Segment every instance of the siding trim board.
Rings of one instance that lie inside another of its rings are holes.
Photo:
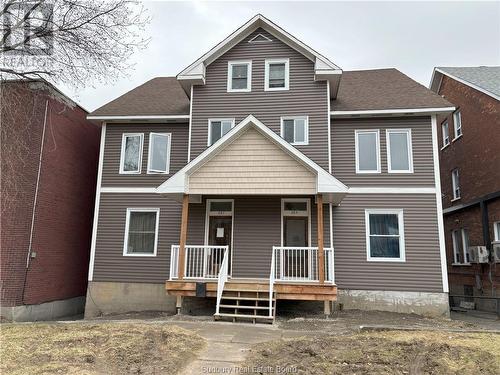
[[[371,110],[354,110],[350,111],[346,110],[338,110],[330,111],[330,116],[335,117],[347,117],[351,116],[356,117],[363,116],[370,117],[380,115],[391,115],[398,116],[402,115],[409,116],[414,116],[431,115],[439,113],[446,113],[453,112],[457,107],[442,107],[440,108],[413,108],[393,109]]]

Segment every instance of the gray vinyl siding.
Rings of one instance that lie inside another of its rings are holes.
[[[102,187],[157,187],[185,165],[187,161],[188,139],[189,126],[187,123],[165,124],[107,124],[106,129],[104,154],[102,174]],[[147,169],[149,146],[149,132],[166,133],[171,133],[171,149],[169,174],[147,174]],[[144,135],[141,174],[119,174],[122,138],[123,133],[143,133]]]
[[[348,194],[339,206],[333,209],[333,234],[335,261],[335,281],[339,288],[369,290],[443,292],[438,233],[436,202],[434,194],[386,194]],[[365,209],[371,208],[396,209],[403,209],[405,237],[406,262],[367,262],[365,223]]]
[[[169,276],[171,244],[179,244],[179,237],[181,217],[181,204],[170,199],[154,194],[141,194],[103,193],[101,195],[93,281],[142,282],[164,282]],[[225,197],[217,196],[217,198],[234,199],[233,256],[233,277],[269,278],[272,247],[281,245],[281,196],[255,196]],[[160,208],[160,214],[157,257],[133,257],[123,256],[126,215],[126,209],[131,207],[140,208]],[[187,245],[204,245],[205,236],[206,198],[200,203],[190,203],[189,210]],[[311,246],[317,246],[317,221],[314,197],[311,197]],[[324,230],[325,248],[330,244],[328,205],[324,205]]]
[[[194,86],[192,105],[191,160],[207,148],[208,128],[208,118],[235,118],[237,124],[246,117],[251,114],[280,135],[280,116],[309,115],[309,145],[296,147],[314,161],[324,168],[328,170],[328,99],[326,82],[314,82],[314,63],[296,51],[260,28],[246,38],[207,67],[206,74],[206,84],[202,86]],[[290,78],[289,91],[264,91],[264,60],[270,58],[290,58]],[[251,92],[240,93],[227,91],[228,61],[233,60],[252,60],[252,79]],[[273,41],[268,43],[248,43],[258,32],[267,36]]]
[[[420,187],[433,187],[435,183],[434,178],[432,143],[432,131],[430,117],[409,117],[407,118],[381,118],[359,119],[334,119],[331,123],[332,157],[332,172],[334,176],[350,187],[360,186],[371,187],[383,186]],[[412,138],[414,174],[388,174],[387,160],[386,129],[396,129],[399,128],[411,128]],[[355,143],[355,130],[380,129],[381,174],[356,174]]]

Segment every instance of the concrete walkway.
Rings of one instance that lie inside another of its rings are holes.
[[[220,322],[215,323],[211,322],[199,323],[201,322],[183,322],[179,321],[172,324],[191,330],[207,340],[207,345],[205,349],[199,353],[198,358],[187,367],[183,373],[189,375],[196,375],[210,373],[224,373],[228,374],[245,373],[237,369],[239,363],[245,359],[253,345],[263,342],[285,338],[302,337],[308,335],[308,332],[283,330],[270,325],[258,324],[248,324],[240,323],[236,324]],[[314,335],[321,335],[321,332],[315,332]]]

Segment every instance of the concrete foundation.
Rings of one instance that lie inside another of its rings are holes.
[[[2,318],[8,321],[20,322],[54,320],[65,317],[78,315],[84,313],[85,301],[85,297],[82,296],[68,299],[55,301],[34,305],[25,305],[10,307],[1,307],[0,311]]]
[[[448,293],[409,292],[393,291],[348,290],[346,289],[338,289],[337,305],[341,304],[344,309],[376,310],[403,313],[411,313],[431,317],[442,317],[449,318],[449,304]]]

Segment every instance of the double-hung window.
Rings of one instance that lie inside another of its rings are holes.
[[[454,257],[454,264],[469,264],[469,256],[468,252],[469,242],[468,234],[467,230],[462,228],[463,229],[452,230],[452,241]]]
[[[157,251],[159,217],[160,212],[159,208],[127,208],[123,256],[155,256]]]
[[[365,212],[366,233],[367,261],[405,261],[404,231],[403,210],[367,209]]]
[[[120,164],[120,174],[140,174],[141,172],[142,157],[143,139],[144,135],[141,133],[125,133],[122,137],[121,153]]]
[[[356,165],[356,173],[381,173],[380,160],[380,153],[379,130],[355,130],[355,143]]]
[[[149,173],[159,173],[168,174],[169,172],[170,153],[171,141],[171,133],[150,133],[149,138],[148,172]]]
[[[446,121],[441,124],[442,129],[442,140],[443,138],[442,144],[442,148],[443,148],[449,145],[450,143],[449,128],[448,121]]]
[[[252,61],[228,61],[228,73],[227,92],[251,92]]]
[[[265,85],[264,87],[265,91],[270,91],[289,90],[289,59],[265,59]]]
[[[462,126],[461,113],[458,109],[453,115],[454,123],[454,139],[456,139],[462,135]]]
[[[387,152],[388,168],[388,173],[413,173],[412,145],[411,136],[411,129],[387,129],[386,132]]]
[[[455,200],[460,199],[461,195],[461,193],[459,181],[459,173],[458,169],[454,169],[453,171],[452,169],[452,182],[453,196],[453,200]]]
[[[300,117],[281,117],[281,137],[285,139],[288,142],[293,145],[308,145],[308,116],[302,116]]]
[[[228,132],[233,126],[234,128],[235,118],[231,119],[209,119],[208,124],[208,141],[207,145],[210,146],[218,140]]]

